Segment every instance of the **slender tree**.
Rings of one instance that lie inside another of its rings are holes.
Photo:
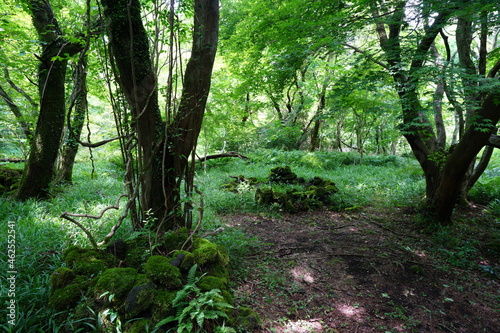
[[[73,43],[65,40],[51,6],[48,0],[28,0],[28,6],[41,44],[42,52],[39,57],[38,84],[40,107],[39,114],[31,146],[30,153],[16,197],[17,199],[24,200],[30,198],[42,198],[48,196],[49,186],[55,175],[55,163],[58,155],[65,116],[65,81],[68,57],[77,53],[82,49],[81,43]]]

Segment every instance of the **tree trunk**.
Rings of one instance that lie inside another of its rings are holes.
[[[40,101],[40,110],[28,160],[19,188],[15,197],[20,200],[31,198],[43,198],[48,195],[49,185],[53,178],[57,156],[64,124],[65,106],[65,79],[67,64],[66,56],[75,54],[81,50],[81,44],[72,44],[63,40],[62,35],[51,7],[47,1],[39,0],[29,0],[29,7],[32,14],[33,22],[43,46],[38,71],[38,82]]]
[[[193,41],[190,59],[186,67],[182,93],[178,111],[172,123],[167,129],[167,148],[164,152],[165,176],[165,185],[173,191],[168,191],[166,200],[168,207],[175,207],[180,209],[180,180],[184,175],[186,184],[192,184],[193,175],[186,172],[189,157],[196,146],[201,127],[211,83],[211,76],[217,48],[219,17],[219,0],[194,0],[194,22]],[[180,217],[175,214],[164,215],[163,222],[167,221],[166,226],[170,228],[177,226],[184,221],[184,216]]]
[[[75,64],[73,91],[71,100],[74,105],[74,115],[70,120],[72,105],[70,106],[67,118],[68,118],[68,131],[66,140],[59,158],[59,162],[57,174],[57,180],[71,183],[74,163],[79,146],[78,140],[79,141],[88,109],[87,94],[86,68],[87,63],[85,55]]]
[[[138,0],[101,0],[105,8],[104,13],[108,21],[108,33],[115,63],[119,73],[118,81],[127,99],[131,109],[140,147],[141,187],[141,209],[155,218],[155,227],[159,232],[173,229],[182,224],[184,218],[181,205],[181,181],[191,185],[192,180],[185,177],[189,157],[195,147],[200,130],[210,86],[212,70],[217,46],[218,32],[219,4],[218,0],[194,0],[194,25],[192,53],[184,74],[183,90],[177,113],[173,117],[172,121],[164,130],[158,106],[157,84],[149,51],[148,38],[141,19],[140,4]]]
[[[440,182],[431,201],[431,208],[438,222],[445,223],[449,223],[453,209],[461,192],[461,188],[465,176],[472,162],[480,151],[488,142],[494,129],[488,131],[484,131],[487,127],[497,123],[500,117],[500,94],[489,94],[484,100],[479,111],[475,114],[478,118],[468,129],[461,140],[453,150],[447,159],[442,171]]]
[[[119,72],[118,82],[130,106],[132,117],[132,125],[137,135],[140,149],[139,158],[141,177],[141,205],[144,212],[149,211],[153,216],[165,212],[165,203],[162,185],[161,159],[156,155],[161,146],[163,138],[163,127],[158,102],[157,81],[149,51],[149,43],[147,34],[142,22],[140,2],[136,0],[102,0],[107,21],[107,29],[114,62]]]

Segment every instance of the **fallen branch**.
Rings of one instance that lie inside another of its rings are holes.
[[[79,227],[87,236],[93,247],[96,249],[105,244],[106,241],[113,235],[115,230],[112,232],[111,236],[107,235],[104,241],[98,244],[93,236],[89,230],[80,222],[72,217],[80,217],[96,219],[101,219],[105,212],[111,209],[119,210],[119,202],[122,197],[129,197],[125,194],[121,194],[118,198],[115,205],[113,205],[106,207],[101,211],[99,215],[82,214],[78,214],[66,212],[64,212],[59,216],[71,222]]]
[[[202,162],[213,159],[229,157],[237,157],[244,160],[250,159],[249,158],[239,153],[231,151],[224,153],[209,155],[202,157],[194,161],[197,162]]]
[[[20,163],[28,161],[26,160],[28,159],[12,158],[2,158],[1,160],[0,158],[0,162],[5,162],[16,163]]]

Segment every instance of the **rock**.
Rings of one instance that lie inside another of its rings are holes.
[[[179,268],[174,266],[170,264],[168,259],[162,256],[155,255],[150,257],[146,262],[144,266],[144,270],[149,279],[158,284],[168,289],[174,289],[178,288],[182,286],[181,275]]]

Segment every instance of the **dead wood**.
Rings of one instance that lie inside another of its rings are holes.
[[[228,151],[230,152],[216,154],[210,155],[205,156],[200,158],[195,161],[198,162],[202,162],[213,159],[229,157],[236,157],[245,160],[249,159],[249,158],[239,153],[232,151]]]

